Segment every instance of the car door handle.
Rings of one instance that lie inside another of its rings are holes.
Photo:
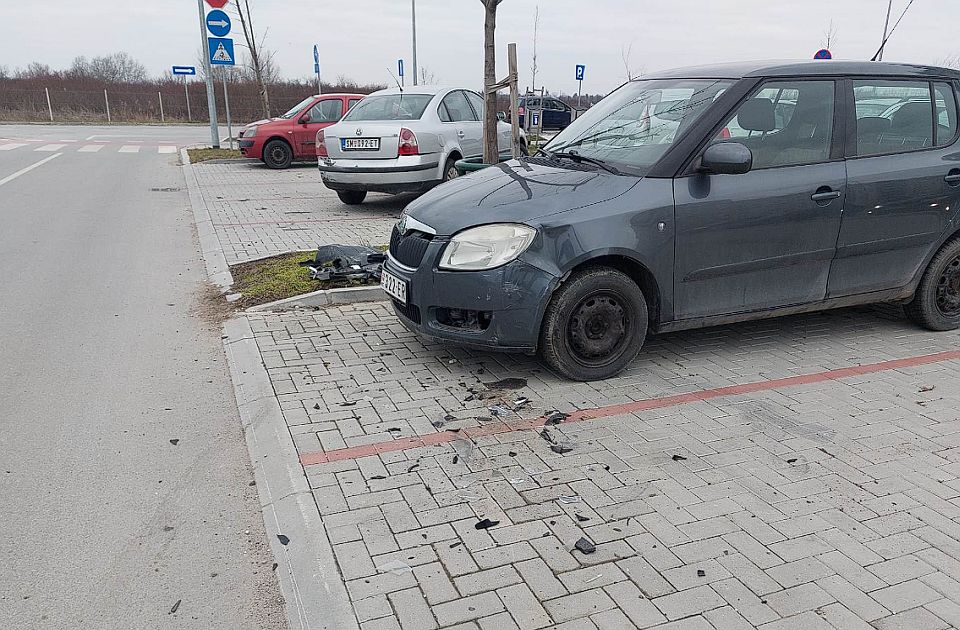
[[[829,201],[839,198],[841,195],[840,191],[818,189],[818,192],[817,192],[811,196],[811,201],[812,200],[818,203]]]
[[[458,130],[457,135],[460,139],[463,139],[465,136],[465,132],[462,130]]]
[[[944,181],[952,186],[960,184],[960,170],[956,169],[952,169],[944,178]]]

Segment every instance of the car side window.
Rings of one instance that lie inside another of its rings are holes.
[[[309,114],[310,122],[315,123],[339,121],[342,115],[342,99],[328,99],[319,102],[311,108]]]
[[[910,151],[934,146],[934,129],[930,85],[925,81],[865,79],[853,81],[857,120],[857,155],[864,156]]]
[[[827,161],[830,157],[833,129],[835,91],[833,81],[772,81],[763,84],[760,89],[738,107],[711,143],[738,142],[748,147],[753,152],[753,169],[810,164]]]
[[[957,110],[956,95],[951,85],[943,82],[936,82],[934,86],[934,93],[936,101],[937,113],[936,146],[945,146],[950,144],[956,135],[957,129]]]
[[[468,101],[461,90],[457,90],[448,94],[441,102],[439,111],[442,122],[454,122],[475,121],[476,119]]]
[[[354,107],[354,106],[358,103],[363,99],[349,99],[348,104],[348,111]]]
[[[466,94],[477,116],[477,120],[482,120],[484,115],[485,107],[483,99],[480,95],[470,91],[465,91]]]

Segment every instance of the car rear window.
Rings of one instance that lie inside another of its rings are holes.
[[[410,120],[420,119],[434,95],[424,94],[387,94],[389,95],[370,96],[364,99],[349,111],[343,120],[350,121]]]
[[[927,148],[934,146],[934,129],[930,85],[927,81],[908,80],[865,79],[853,81],[857,118],[857,154],[861,156],[903,152]],[[887,106],[880,110],[880,104]]]

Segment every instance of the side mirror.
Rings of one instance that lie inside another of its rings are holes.
[[[300,124],[307,124],[311,122],[311,118],[309,113],[308,113],[301,115],[297,122]]]
[[[748,173],[752,168],[753,158],[751,150],[742,144],[734,142],[725,142],[711,145],[705,150],[701,158],[698,170],[705,173],[714,174],[728,174],[732,175]]]

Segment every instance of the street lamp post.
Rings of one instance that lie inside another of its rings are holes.
[[[413,84],[418,86],[418,75],[417,52],[416,23],[416,0],[411,0],[412,12],[412,57],[414,74],[413,75]]]

